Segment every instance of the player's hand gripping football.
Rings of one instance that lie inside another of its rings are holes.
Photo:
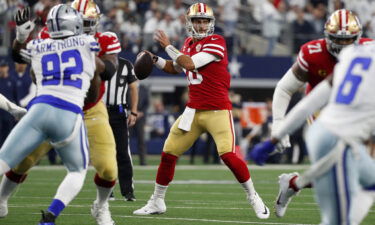
[[[34,21],[31,21],[30,7],[27,7],[23,9],[19,9],[16,13],[14,17],[14,19],[16,23],[16,40],[21,43],[23,43],[26,41],[30,34],[33,30],[35,26],[35,25]]]
[[[165,33],[164,31],[160,30],[156,30],[154,34],[154,40],[158,42],[159,42],[160,46],[164,49],[166,47],[171,44],[169,38]]]
[[[276,146],[275,142],[271,141],[272,140],[269,140],[256,144],[252,150],[251,149],[250,158],[258,165],[264,165],[269,156],[269,154],[275,151]]]

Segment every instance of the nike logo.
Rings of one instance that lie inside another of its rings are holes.
[[[264,206],[264,210],[263,214],[268,214],[268,210],[267,210],[266,206]]]
[[[219,38],[216,38],[212,37],[211,40],[217,40]]]

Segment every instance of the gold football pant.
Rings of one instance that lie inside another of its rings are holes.
[[[235,137],[233,123],[232,112],[229,110],[196,110],[195,116],[193,121],[191,125],[191,130],[187,132],[178,128],[179,121],[180,123],[181,116],[176,120],[171,129],[167,139],[164,145],[163,152],[174,155],[178,157],[188,150],[202,133],[206,132],[210,133],[214,140],[216,144],[219,155],[222,155],[229,152],[234,152],[234,143]]]
[[[117,171],[116,153],[114,137],[109,123],[107,110],[103,102],[100,101],[93,107],[88,110],[84,111],[84,119],[87,130],[88,140],[89,141],[90,157],[91,163],[98,173],[99,177],[107,181],[114,181],[117,177],[118,169]],[[52,147],[48,142],[44,142],[20,163],[16,168],[12,169],[16,174],[24,174],[38,162]]]

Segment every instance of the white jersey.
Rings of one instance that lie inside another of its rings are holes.
[[[328,129],[345,140],[364,141],[368,139],[371,133],[375,128],[375,44],[370,45],[352,46],[344,49],[339,56],[339,61],[334,69],[333,86],[330,99],[328,104],[321,113],[318,118],[325,126]]]
[[[31,58],[31,62],[36,78],[37,90],[36,99],[44,98],[43,102],[46,103],[61,104],[60,100],[82,108],[86,94],[90,85],[90,80],[93,78],[96,67],[95,60],[95,54],[99,49],[98,44],[92,35],[81,34],[83,35],[73,36],[63,39],[36,39],[27,43],[27,51]]]

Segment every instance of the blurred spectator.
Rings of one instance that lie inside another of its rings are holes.
[[[186,9],[183,5],[181,0],[174,0],[174,4],[168,7],[166,11],[166,13],[170,15],[174,21],[175,20],[178,19],[181,15],[185,15],[186,11]]]
[[[238,20],[239,9],[241,6],[240,0],[219,0],[218,2],[218,6],[219,6],[218,10],[220,14],[220,18],[219,16],[220,21],[224,23],[224,29],[223,27],[224,34],[223,34],[225,38],[226,38],[228,51],[231,52],[233,46],[234,40],[233,41],[234,37],[235,30]]]
[[[14,103],[16,103],[17,98],[14,78],[10,76],[9,69],[8,60],[4,59],[0,59],[0,93],[6,97],[9,100]],[[8,135],[15,125],[15,120],[13,116],[9,113],[1,109],[0,110],[0,148]]]
[[[15,69],[11,71],[11,76],[14,77],[16,86],[16,95],[17,97],[16,102],[18,105],[22,105],[20,103],[21,99],[22,99],[28,95],[29,93],[30,86],[32,82],[29,72],[30,72],[30,68],[27,64],[23,64],[15,63]]]
[[[298,53],[301,46],[314,38],[315,31],[313,26],[305,17],[305,15],[304,11],[300,8],[296,8],[295,13],[296,11],[296,18],[292,23],[293,44],[293,53],[296,54]]]
[[[176,46],[177,43],[178,45],[179,40],[179,36],[178,30],[175,29],[175,27],[173,27],[173,19],[171,15],[165,12],[164,17],[160,22],[158,28],[159,29],[163,30],[168,36],[170,38],[171,44]],[[175,21],[179,21],[178,19]]]
[[[271,56],[275,46],[281,33],[282,28],[283,18],[282,13],[284,9],[284,3],[280,1],[279,8],[276,8],[274,4],[273,4],[275,0],[268,0],[263,3],[262,10],[262,36],[268,40],[268,46],[266,52],[266,56]]]
[[[183,42],[186,37],[186,28],[185,30],[186,19],[185,15],[180,15],[177,19],[172,22],[171,26],[176,34],[177,35],[177,39],[175,39],[175,46],[182,46]]]
[[[138,115],[136,124],[132,127],[130,129],[131,135],[137,139],[138,152],[139,156],[139,161],[140,165],[147,165],[146,158],[147,152],[147,148],[145,142],[145,130],[146,118],[148,117],[147,113],[149,105],[149,99],[150,95],[149,88],[142,84],[139,85],[138,100]]]
[[[146,20],[143,30],[143,44],[142,49],[147,50],[149,50],[155,53],[156,52],[158,51],[158,48],[153,39],[153,36],[156,29],[158,29],[160,21],[162,17],[162,13],[159,11],[155,11],[155,14],[150,18]]]
[[[120,26],[120,30],[123,35],[122,42],[123,48],[127,50],[130,50],[135,54],[139,52],[140,45],[142,40],[140,39],[142,38],[141,33],[141,28],[138,23],[136,23],[135,17],[132,16]]]
[[[147,123],[150,129],[150,138],[166,138],[168,134],[170,128],[174,121],[174,117],[166,112],[164,105],[161,99],[155,99],[153,102],[153,113],[149,115],[147,119]]]
[[[323,4],[318,4],[316,7],[312,8],[312,6],[307,7],[313,17],[312,21],[311,21],[317,35],[319,35],[319,37],[323,37],[324,33],[324,25],[326,21],[327,13],[327,9],[325,5]]]

